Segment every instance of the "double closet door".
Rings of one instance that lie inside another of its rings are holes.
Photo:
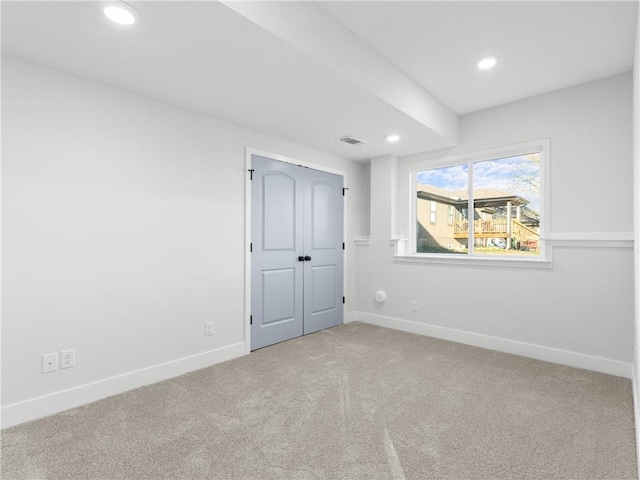
[[[251,256],[251,350],[256,349],[343,323],[343,177],[329,173],[252,155],[251,208],[252,251]]]

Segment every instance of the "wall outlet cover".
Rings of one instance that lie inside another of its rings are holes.
[[[205,323],[205,334],[206,336],[213,335],[214,331],[214,322],[212,321]]]
[[[64,350],[60,352],[60,368],[63,369],[70,368],[75,366],[75,349],[67,349],[69,350]]]
[[[54,353],[46,354],[42,355],[42,373],[49,373],[58,370],[58,352]]]

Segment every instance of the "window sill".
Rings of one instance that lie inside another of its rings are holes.
[[[539,269],[548,269],[552,268],[552,262],[548,259],[533,259],[521,257],[504,258],[494,257],[483,257],[475,256],[471,257],[464,255],[436,254],[414,254],[412,255],[394,255],[393,259],[394,263],[423,264],[436,264],[454,266],[478,266],[504,268]]]

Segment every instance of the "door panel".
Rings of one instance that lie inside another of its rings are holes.
[[[313,303],[311,313],[315,314],[338,308],[337,300],[335,295],[336,285],[337,269],[335,265],[324,265],[320,266],[311,267],[312,272],[311,279],[311,286],[304,286],[313,289]],[[342,305],[340,300],[340,306]]]
[[[330,248],[334,248],[336,235],[333,217],[335,214],[335,198],[336,192],[333,186],[323,182],[314,182],[312,186],[312,200],[313,204],[311,210],[313,217],[311,224],[312,228],[312,243],[314,249]]]
[[[295,269],[294,268],[283,269],[263,271],[262,276],[263,295],[262,304],[263,317],[262,324],[266,326],[277,322],[281,323],[295,321],[295,286],[296,280]]]
[[[263,186],[262,190],[263,216],[263,250],[295,250],[296,201],[295,203],[296,182],[291,176],[277,172],[275,173],[265,173],[262,178]]]
[[[252,249],[251,350],[343,323],[343,200],[342,195],[343,177],[254,155],[252,159],[253,179],[251,183],[252,192]],[[306,257],[310,260],[299,261]]]

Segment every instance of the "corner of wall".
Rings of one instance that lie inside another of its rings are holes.
[[[636,440],[636,445],[638,472],[640,477],[640,429],[640,411],[639,407],[640,399],[640,394],[637,375],[640,370],[640,359],[637,352],[640,347],[640,218],[640,97],[640,2],[639,0],[637,12],[633,76],[633,151],[634,227],[634,298],[634,349],[633,382],[632,393],[633,391]]]
[[[640,424],[639,420],[640,414],[639,398],[638,393],[638,379],[637,375],[638,371],[637,367],[638,363],[638,352],[636,347],[635,352],[634,364],[632,366],[632,390],[633,402],[634,420],[636,439],[636,449],[637,465],[639,476],[640,478],[640,448],[638,448],[639,444],[640,428]]]

